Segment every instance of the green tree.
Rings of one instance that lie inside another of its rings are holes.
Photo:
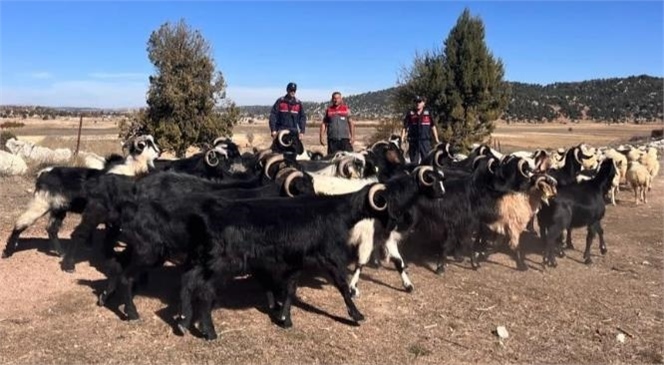
[[[471,16],[470,11],[466,8],[444,42],[444,49],[440,51],[436,50],[417,55],[411,68],[404,73],[395,100],[395,106],[413,105],[409,101],[415,94],[427,97],[427,106],[437,118],[440,135],[443,139],[466,149],[474,142],[485,140],[494,129],[493,122],[503,114],[508,104],[510,91],[508,84],[504,80],[504,68],[501,60],[494,57],[486,45],[484,25],[480,18]]]
[[[173,150],[178,157],[183,157],[188,146],[201,146],[220,136],[230,136],[239,116],[239,110],[234,103],[226,99],[226,86],[222,73],[216,69],[210,46],[198,30],[191,29],[183,19],[176,24],[166,23],[151,34],[147,44],[148,56],[155,68],[155,74],[149,77],[150,85],[147,96],[148,107],[135,115],[130,126],[121,126],[121,136],[125,138],[130,137],[132,133],[142,132],[152,134],[162,148]]]

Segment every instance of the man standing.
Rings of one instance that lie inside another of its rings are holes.
[[[271,111],[269,119],[269,125],[272,138],[274,138],[280,130],[289,130],[293,133],[298,134],[300,139],[302,139],[305,132],[306,120],[306,116],[301,101],[296,98],[295,94],[297,90],[297,85],[291,81],[287,86],[287,94],[276,101]]]
[[[350,116],[350,110],[343,100],[340,92],[336,91],[332,95],[331,104],[326,110],[320,129],[320,141],[321,145],[325,145],[324,136],[327,136],[328,155],[334,154],[338,151],[344,151],[353,152],[352,144],[354,143],[355,127]]]
[[[415,107],[407,113],[403,121],[403,128],[401,134],[402,141],[405,140],[406,134],[409,145],[409,157],[411,163],[418,163],[431,151],[431,137],[433,136],[436,143],[440,143],[434,121],[428,109],[425,109],[425,99],[417,95],[414,99]]]

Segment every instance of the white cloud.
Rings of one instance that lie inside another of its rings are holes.
[[[144,73],[119,72],[96,72],[91,74],[90,72],[89,77],[97,79],[148,79],[149,75]]]
[[[54,76],[50,73],[41,71],[43,72],[33,72],[28,74],[29,77],[36,79],[48,79],[53,77]]]

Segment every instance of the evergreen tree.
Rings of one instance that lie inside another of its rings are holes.
[[[507,107],[508,101],[509,89],[504,79],[504,68],[501,60],[493,57],[485,42],[485,32],[482,20],[478,17],[472,17],[469,10],[465,9],[445,41],[444,62],[445,95],[441,104],[440,119],[439,125],[443,126],[443,136],[448,140],[467,148],[472,142],[481,141],[488,137],[494,128],[493,122],[501,116]]]
[[[444,43],[445,47],[443,52],[436,50],[416,56],[410,69],[405,70],[399,84],[393,104],[397,108],[403,108],[407,105],[412,105],[411,100],[415,94],[427,97],[427,106],[437,119],[439,131],[443,139],[466,149],[474,142],[484,140],[494,130],[493,121],[501,117],[508,104],[509,88],[504,79],[504,72],[502,61],[494,58],[484,41],[485,34],[482,20],[472,16],[467,8],[459,18]]]
[[[150,35],[147,48],[148,56],[155,68],[155,74],[149,77],[150,85],[147,97],[148,108],[137,114],[131,126],[123,126],[121,134],[125,138],[136,132],[152,133],[162,148],[173,150],[178,157],[183,157],[188,146],[201,146],[220,136],[230,136],[239,116],[239,110],[233,103],[226,99],[225,92],[226,86],[222,73],[216,70],[210,46],[198,30],[193,30],[181,19],[177,24],[165,23]]]

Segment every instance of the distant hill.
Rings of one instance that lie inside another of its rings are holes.
[[[664,78],[643,75],[623,78],[600,79],[577,82],[554,83],[547,85],[530,84],[515,82],[509,82],[512,92],[511,99],[503,119],[510,121],[552,121],[557,119],[608,121],[616,122],[624,121],[650,122],[663,120]],[[358,119],[379,119],[390,115],[390,101],[397,88],[389,88],[383,90],[347,96],[344,99]],[[246,116],[258,118],[267,118],[271,106],[246,106],[240,108]],[[328,103],[305,103],[305,109],[310,119],[320,119]]]
[[[621,78],[598,79],[579,82],[567,82],[544,85],[508,82],[512,91],[510,103],[502,119],[509,121],[522,121],[535,122],[559,120],[587,120],[615,122],[634,121],[639,123],[644,122],[663,121],[664,78],[643,75]],[[357,119],[374,120],[389,117],[391,112],[390,102],[397,88],[392,88],[343,97]],[[36,106],[6,106],[0,106],[0,118],[15,117],[40,117],[47,119],[56,116],[75,116],[81,113],[89,116],[110,115],[126,115],[131,109],[63,108],[55,108]],[[241,106],[243,117],[253,119],[266,119],[269,115],[271,105]],[[320,120],[329,102],[304,102],[305,110],[310,120]]]

